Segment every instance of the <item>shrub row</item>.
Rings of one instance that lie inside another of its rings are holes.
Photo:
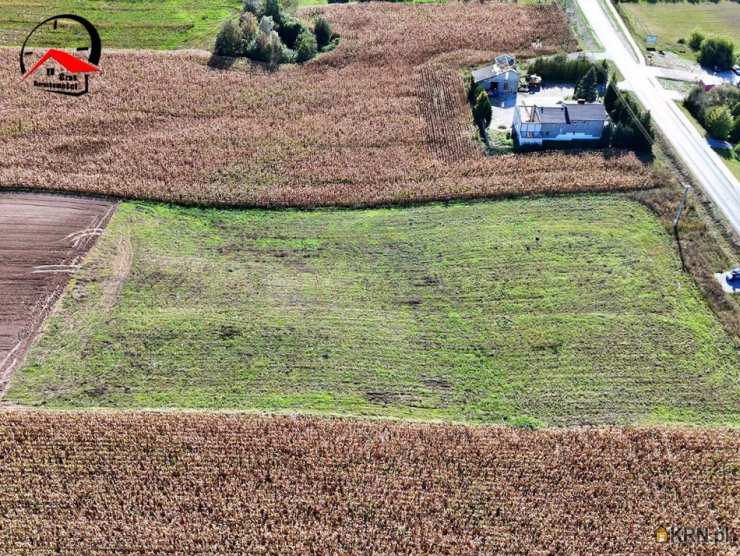
[[[598,85],[606,85],[608,78],[608,66],[606,61],[597,62],[593,62],[582,56],[575,59],[568,59],[563,53],[555,56],[539,58],[532,63],[528,68],[528,72],[542,77],[544,81],[558,82],[575,83],[581,80],[592,68],[596,75],[596,81]]]
[[[693,89],[684,101],[684,105],[689,111],[712,136],[718,139],[730,141],[734,143],[740,142],[740,89],[729,85],[723,85],[706,92],[703,87],[698,86]]]

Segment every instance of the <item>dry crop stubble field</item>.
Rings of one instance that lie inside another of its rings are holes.
[[[6,102],[0,117],[0,187],[26,186],[43,189],[58,189],[190,203],[267,206],[361,205],[550,192],[626,190],[653,185],[651,173],[632,155],[550,153],[488,158],[472,142],[472,126],[458,69],[465,64],[480,63],[503,51],[525,56],[574,47],[563,13],[555,6],[480,5],[454,2],[446,5],[412,6],[381,4],[341,6],[321,9],[343,38],[338,49],[302,66],[284,66],[274,73],[242,60],[226,71],[209,68],[207,58],[193,54],[121,53],[103,55],[103,75],[95,78],[93,94],[78,100],[30,94],[15,82],[15,51],[0,52],[0,70]],[[543,47],[535,53],[531,45],[534,36],[542,39]],[[315,8],[302,14],[307,18],[320,11]]]
[[[87,554],[133,553],[308,554],[616,554],[685,553],[686,546],[659,547],[654,540],[657,527],[675,525],[738,529],[738,433],[727,429],[588,429],[525,431],[508,428],[472,428],[459,426],[298,418],[183,414],[31,413],[0,413],[0,482],[4,489],[0,509],[0,549],[13,553],[72,554],[84,547]],[[734,554],[738,544],[701,545],[702,554]]]

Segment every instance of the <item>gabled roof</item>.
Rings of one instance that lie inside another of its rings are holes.
[[[517,106],[522,114],[522,121],[526,123],[568,124],[574,121],[606,121],[609,117],[602,103],[590,103],[586,104],[574,103],[561,103],[554,106],[548,106],[528,105],[524,104]]]
[[[567,116],[565,107],[561,105],[553,106],[523,105],[517,106],[524,115],[523,120],[526,123],[567,123]]]
[[[606,120],[608,116],[604,106],[602,103],[588,103],[584,104],[576,103],[567,103],[566,107],[568,114],[569,120],[585,121]]]
[[[493,65],[471,71],[475,83],[492,78],[493,77],[504,74],[510,71],[515,73],[518,79],[519,71],[514,67],[508,66],[502,67],[497,64],[493,64]]]
[[[34,65],[23,77],[22,81],[32,74],[51,57],[71,73],[90,73],[99,71],[97,67],[64,51],[55,49],[49,49]]]

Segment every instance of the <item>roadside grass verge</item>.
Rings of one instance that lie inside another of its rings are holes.
[[[740,180],[740,162],[732,150],[726,149],[719,149],[713,147],[713,149],[719,156],[730,171]],[[682,103],[677,103],[683,113],[689,120],[702,137],[709,138],[709,134],[705,128],[701,124]]]
[[[218,29],[225,19],[236,12],[243,2],[239,0],[53,0],[41,2],[25,2],[18,0],[0,2],[0,45],[19,46],[33,27],[51,15],[73,13],[89,19],[99,31],[104,48],[171,49],[191,47],[196,48],[211,49]],[[75,37],[74,31],[76,27],[59,27],[56,31],[44,33],[45,46],[69,46]]]
[[[8,402],[53,408],[184,408],[260,410],[516,424],[525,426],[658,422],[736,424],[738,420],[738,359],[735,348],[687,275],[682,274],[670,238],[645,207],[620,195],[543,198],[358,211],[237,211],[123,203],[10,388]]]
[[[738,180],[740,180],[740,159],[732,150],[726,149],[714,149],[715,151]]]

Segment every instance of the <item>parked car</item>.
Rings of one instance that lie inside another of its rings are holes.
[[[740,76],[740,65],[734,65],[732,69],[732,70],[736,75]]]
[[[740,289],[740,268],[736,268],[729,272],[726,277],[727,284],[736,289]]]

